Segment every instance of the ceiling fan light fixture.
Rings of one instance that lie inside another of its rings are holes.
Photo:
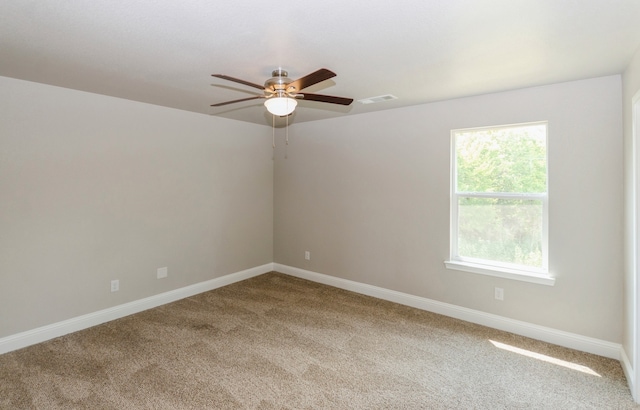
[[[286,116],[292,113],[295,109],[297,105],[297,101],[295,99],[287,97],[272,97],[265,100],[264,104],[268,111],[274,115],[281,116]]]

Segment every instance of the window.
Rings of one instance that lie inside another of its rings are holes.
[[[553,285],[553,279],[548,273],[548,253],[547,236],[548,229],[547,122],[457,130],[452,130],[451,219],[451,233],[450,260],[445,264],[450,268]]]

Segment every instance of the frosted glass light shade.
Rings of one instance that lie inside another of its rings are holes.
[[[294,111],[297,105],[297,101],[295,99],[286,97],[273,97],[267,99],[264,104],[269,112],[275,115],[282,116],[288,115]]]

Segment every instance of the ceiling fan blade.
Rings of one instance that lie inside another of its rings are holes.
[[[301,90],[336,76],[335,72],[323,68],[296,80],[290,83],[287,87],[287,91],[297,92]],[[290,89],[295,86],[295,89]]]
[[[241,99],[230,101],[214,104],[211,105],[211,107],[217,107],[226,105],[234,103],[252,100],[257,99],[262,99],[266,97],[262,96],[258,96],[260,95],[256,96]]]
[[[262,90],[266,88],[262,85],[260,85],[243,80],[221,74],[212,74],[212,76],[230,81],[236,82],[242,84]]]
[[[322,102],[335,104],[346,105],[350,105],[354,99],[341,97],[325,95],[317,94],[305,93],[299,95],[298,98],[305,100]]]

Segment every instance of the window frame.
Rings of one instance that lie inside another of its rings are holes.
[[[548,247],[549,205],[549,151],[548,147],[549,135],[548,121],[532,122],[492,126],[452,129],[450,135],[451,153],[450,166],[450,251],[449,260],[445,261],[445,266],[449,269],[457,270],[553,286],[556,280],[549,272]],[[545,131],[546,192],[542,193],[462,192],[457,192],[457,164],[456,135],[461,133],[488,130],[496,130],[544,125]],[[463,198],[486,198],[528,200],[542,201],[542,230],[541,234],[542,260],[542,267],[536,267],[491,260],[460,256],[458,252],[458,215],[459,201]]]

